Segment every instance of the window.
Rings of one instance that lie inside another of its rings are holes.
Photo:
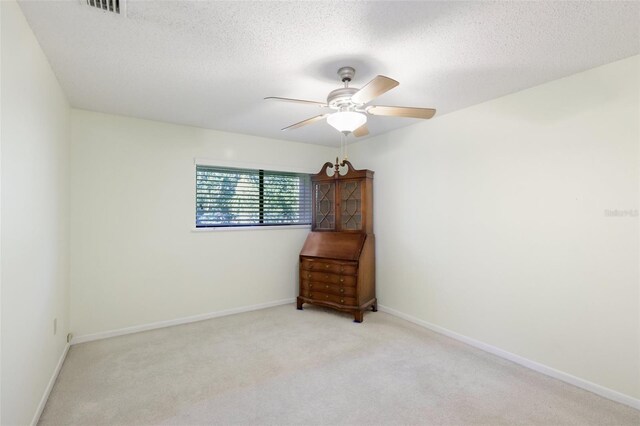
[[[311,205],[310,176],[306,174],[261,170],[230,168],[196,165],[196,228],[214,227],[264,226],[283,225],[299,225],[311,223]]]

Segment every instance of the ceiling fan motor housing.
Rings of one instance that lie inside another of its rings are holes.
[[[355,108],[357,105],[352,102],[351,99],[352,95],[358,91],[358,88],[345,87],[334,90],[330,92],[327,98],[327,104],[332,108],[337,108],[337,109],[353,107]]]
[[[337,73],[344,84],[345,82],[345,87],[334,90],[330,92],[327,98],[327,103],[330,108],[345,110],[354,110],[358,105],[351,101],[351,96],[360,89],[348,87],[349,83],[353,78],[355,74],[355,68],[348,66],[340,68]]]

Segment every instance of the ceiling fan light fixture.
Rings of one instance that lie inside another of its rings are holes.
[[[341,132],[345,132],[349,133],[354,131],[363,125],[367,122],[367,118],[365,114],[360,113],[352,111],[341,111],[332,114],[327,117],[327,121],[330,125],[336,129]]]

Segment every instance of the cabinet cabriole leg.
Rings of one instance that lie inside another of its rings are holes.
[[[354,312],[354,322],[358,323],[362,323],[363,321],[363,311],[359,310],[355,311]]]
[[[302,306],[304,302],[298,297],[297,300],[297,309],[299,310],[303,310],[303,306]]]

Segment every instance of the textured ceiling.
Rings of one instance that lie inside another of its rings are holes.
[[[353,87],[360,87],[378,73],[397,79],[401,85],[377,99],[376,104],[435,107],[440,115],[580,71],[640,53],[640,2],[335,2],[253,2],[127,1],[127,17],[111,15],[88,7],[83,0],[19,2],[73,107],[214,129],[312,143],[339,145],[339,133],[324,122],[283,133],[280,128],[319,114],[319,107],[262,100],[268,95],[324,101],[329,91],[341,86],[335,73],[343,64],[357,67]],[[369,127],[372,135],[415,123],[416,119],[369,116]]]

